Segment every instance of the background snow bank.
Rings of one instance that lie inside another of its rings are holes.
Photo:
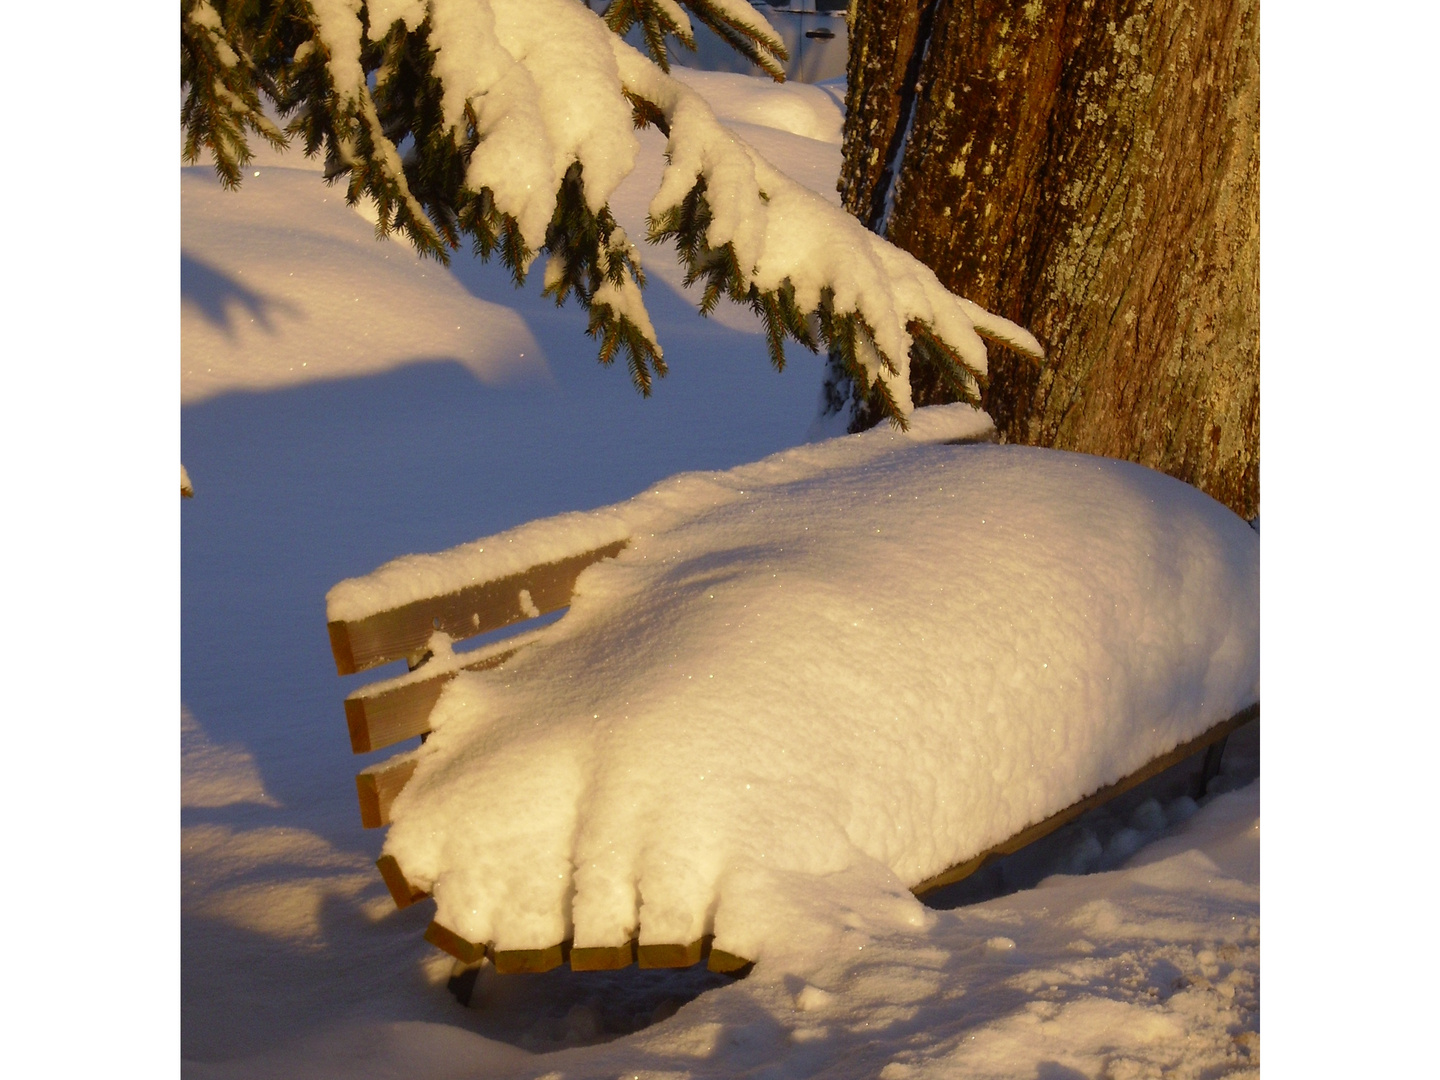
[[[538,343],[514,310],[470,294],[444,266],[420,258],[407,244],[376,240],[372,226],[345,204],[342,188],[328,187],[306,168],[267,167],[248,171],[240,191],[226,192],[199,168],[183,171],[182,283],[183,399],[198,400],[229,390],[295,385],[320,377],[374,373],[414,359],[455,358],[485,384],[503,383],[544,370]],[[298,152],[283,158],[306,164]]]
[[[725,473],[678,475],[599,517],[627,522],[630,547],[583,573],[569,614],[499,669],[461,674],[441,695],[414,779],[396,802],[387,846],[412,882],[435,893],[438,921],[468,940],[507,949],[541,949],[573,936],[577,946],[614,946],[630,939],[683,944],[714,932],[717,948],[767,963],[805,964],[832,945],[843,911],[892,906],[901,920],[919,913],[904,891],[1129,773],[1259,699],[1258,536],[1237,516],[1187,485],[1129,463],[1023,447],[926,445],[884,429],[795,449]]]

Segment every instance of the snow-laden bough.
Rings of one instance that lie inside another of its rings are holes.
[[[668,163],[650,207],[650,241],[675,243],[690,281],[704,281],[703,311],[723,297],[752,308],[764,323],[771,361],[782,367],[786,339],[833,351],[854,383],[902,428],[911,412],[911,361],[933,366],[959,399],[977,403],[988,365],[983,335],[1039,359],[1044,351],[1028,331],[947,291],[931,270],[779,171],[718,120],[700,96],[626,42],[586,5],[570,0],[312,0],[291,13],[313,36],[275,35],[265,19],[227,10],[228,24],[199,0],[184,7],[187,154],[208,145],[238,184],[245,128],[264,122],[253,92],[243,101],[228,87],[262,83],[312,152],[324,149],[331,178],[349,174],[348,199],[374,198],[380,234],[400,228],[425,252],[443,258],[467,236],[484,257],[498,250],[519,280],[545,252],[545,289],[560,302],[573,294],[585,308],[604,363],[625,351],[636,386],[649,393],[652,373],[665,374],[663,352],[643,300],[643,260],[610,213],[609,198],[634,168],[639,147],[634,125],[655,123],[668,134]],[[702,9],[762,63],[783,46],[763,16],[742,0],[710,0]],[[685,39],[691,27],[679,4],[617,5],[608,14],[627,26],[643,6],[653,24]]]
[[[410,780],[393,803],[385,856],[436,902],[436,927],[477,950],[615,949],[630,943],[682,946],[712,937],[715,951],[766,963],[842,928],[848,912],[885,908],[913,920],[923,916],[906,891],[1129,774],[1258,701],[1258,536],[1241,518],[1192,487],[1135,464],[1029,447],[945,444],[975,426],[971,409],[918,409],[910,435],[882,429],[795,449],[725,473],[678,475],[623,504],[528,525],[523,535],[545,561],[623,538],[623,550],[581,573],[569,611],[495,669],[459,674],[440,695]],[[331,591],[330,618],[355,618],[515,569],[515,537],[499,537],[438,555],[409,557]]]

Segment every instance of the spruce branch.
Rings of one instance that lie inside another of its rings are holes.
[[[213,158],[217,175],[225,188],[238,188],[242,170],[253,158],[246,136],[247,130],[256,133],[277,149],[286,147],[286,137],[265,114],[259,93],[263,82],[251,56],[240,37],[227,29],[219,12],[206,0],[181,0],[181,84],[185,92],[181,115],[185,136],[181,159],[194,164],[207,149]]]
[[[620,37],[624,37],[634,25],[639,25],[646,50],[657,65],[665,72],[670,72],[667,46],[665,39],[667,35],[673,36],[692,52],[695,48],[693,31],[683,9],[675,0],[613,0],[605,11],[604,20],[611,30]]]
[[[223,184],[237,186],[250,155],[246,136],[257,133],[279,147],[296,138],[308,155],[323,155],[326,180],[345,183],[346,200],[373,199],[379,236],[402,232],[420,252],[443,261],[466,240],[479,258],[499,257],[519,285],[538,256],[547,254],[543,290],[559,304],[575,296],[605,365],[625,352],[632,379],[643,395],[667,369],[642,297],[645,278],[638,253],[606,204],[635,154],[633,127],[654,125],[668,137],[667,164],[647,222],[647,240],[674,244],[687,286],[700,285],[699,311],[708,316],[723,299],[749,307],[761,322],[771,365],[784,368],[786,342],[829,351],[835,378],[853,380],[852,415],[888,416],[901,427],[909,407],[909,366],[928,367],[966,399],[975,399],[986,367],[982,334],[1038,356],[1040,347],[1023,329],[946,292],[932,273],[772,167],[721,123],[695,91],[665,74],[669,38],[693,45],[690,13],[778,77],[784,49],[773,29],[745,0],[615,0],[603,23],[578,4],[547,2],[561,53],[511,41],[503,27],[526,15],[523,0],[423,0],[386,25],[375,24],[366,0],[181,0],[183,115],[187,161],[211,147]],[[582,132],[551,116],[543,101],[575,92],[574,71],[558,82],[554,57],[586,40],[600,62],[580,68],[580,83],[594,99],[581,116]],[[616,36],[638,25],[653,62]],[[282,133],[260,106],[271,100],[286,125]]]
[[[783,41],[764,17],[747,0],[682,0],[686,7],[693,11],[697,18],[736,51],[761,68],[777,82],[785,82],[784,66],[789,57]]]
[[[693,52],[696,47],[693,31],[686,9],[738,53],[762,69],[779,83],[785,81],[784,66],[789,57],[783,41],[765,18],[746,0],[612,0],[604,15],[605,22],[618,36],[624,37],[632,27],[639,26],[644,47],[651,59],[666,73],[670,72],[669,54],[666,37],[672,37]]]

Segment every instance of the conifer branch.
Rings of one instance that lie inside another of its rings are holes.
[[[266,116],[259,96],[262,81],[250,53],[235,35],[227,31],[219,12],[205,0],[181,0],[181,81],[185,91],[181,117],[185,135],[181,159],[192,164],[208,149],[222,185],[230,189],[239,186],[241,171],[253,158],[245,133],[249,129],[279,150],[286,146],[286,137]]]
[[[654,62],[667,74],[670,70],[667,36],[673,37],[693,52],[696,47],[693,30],[684,9],[691,11],[700,21],[741,55],[761,68],[779,83],[785,81],[784,64],[789,58],[783,41],[764,17],[747,0],[612,0],[604,15],[605,22],[618,36],[624,37],[632,27],[639,25],[645,50]]]
[[[540,253],[547,254],[543,290],[559,304],[575,297],[605,365],[624,352],[634,385],[646,396],[667,368],[642,297],[645,278],[638,253],[606,203],[639,151],[632,128],[654,124],[668,137],[667,164],[647,222],[649,241],[674,243],[687,286],[700,285],[699,311],[708,316],[723,299],[749,307],[760,318],[771,365],[784,369],[786,341],[832,352],[832,369],[854,382],[854,414],[884,415],[903,427],[909,407],[909,365],[930,366],[966,400],[976,400],[987,360],[978,332],[1039,354],[1026,331],[946,292],[931,272],[771,166],[723,126],[695,91],[665,74],[667,38],[694,43],[688,11],[762,66],[785,52],[774,30],[745,0],[616,0],[602,22],[578,4],[553,0],[423,0],[387,26],[373,25],[366,0],[181,0],[183,115],[187,161],[210,149],[223,184],[236,186],[250,157],[247,132],[279,146],[296,137],[307,155],[323,154],[327,180],[345,179],[347,200],[374,199],[380,235],[401,231],[423,253],[444,261],[467,239],[479,258],[499,257],[519,285]],[[563,45],[548,53],[528,37],[517,49],[516,26],[529,15],[529,4],[542,5]],[[578,84],[589,96],[584,111],[560,115],[540,102],[575,93]],[[557,81],[556,56],[572,57],[581,42],[595,61]],[[647,60],[615,35],[638,25],[655,61]],[[264,114],[266,97],[287,122],[283,133]]]
[[[736,51],[761,68],[777,82],[785,82],[784,64],[790,58],[783,42],[767,20],[745,0],[682,0],[701,21]]]

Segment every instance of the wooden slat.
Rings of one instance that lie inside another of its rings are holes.
[[[572,600],[575,582],[582,571],[599,560],[617,555],[628,542],[621,540],[572,557],[528,568],[521,573],[438,597],[427,598],[353,622],[335,621],[327,625],[338,674],[347,675],[396,659],[420,656],[434,631],[441,630],[455,640],[461,640],[562,608]],[[529,593],[530,610],[521,606],[520,591]]]
[[[461,671],[477,671],[498,666],[516,653],[516,648],[487,654],[471,663],[436,671],[433,676],[403,683],[395,687],[377,692],[366,688],[351,694],[343,703],[353,752],[359,754],[371,752],[429,732],[431,712],[444,686]]]
[[[636,962],[636,944],[633,940],[618,946],[571,948],[569,958],[571,969],[577,971],[617,970],[627,967]]]
[[[406,755],[363,770],[356,778],[358,798],[361,812],[362,827],[369,829],[382,827],[390,823],[390,808],[395,799],[414,773],[417,763],[413,758]]]
[[[571,954],[570,943],[564,942],[544,949],[520,950],[491,950],[489,954],[498,974],[543,973],[564,964]]]
[[[1179,763],[1201,750],[1225,738],[1233,731],[1259,717],[1259,702],[1197,736],[1118,781],[1099,790],[1067,808],[1024,829],[998,844],[951,868],[912,887],[911,892],[919,897],[966,878],[997,858],[1016,852],[1068,823],[1087,811],[1105,803]]]
[[[338,673],[344,675],[356,673],[359,669],[352,654],[346,623],[337,621],[327,622],[327,629]]]
[[[710,971],[740,977],[748,973],[753,966],[753,961],[721,949],[717,949],[712,947],[709,954],[707,966]]]
[[[377,861],[376,865],[397,907],[403,909],[427,897],[428,893],[411,885],[405,877],[396,859],[389,855],[382,855]]]
[[[670,968],[685,968],[693,966],[709,955],[712,937],[707,936],[685,945],[677,944],[639,944],[638,949],[638,966],[643,969]]]
[[[486,945],[469,942],[436,921],[432,921],[425,930],[424,939],[464,963],[474,965],[486,956]]]

